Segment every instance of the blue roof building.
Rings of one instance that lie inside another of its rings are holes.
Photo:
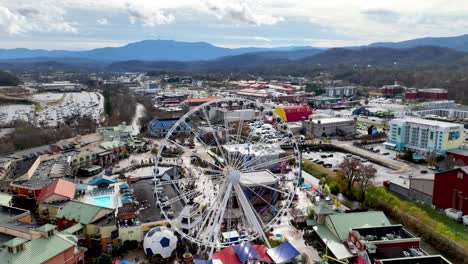
[[[169,131],[175,124],[179,119],[177,118],[169,118],[167,119],[156,119],[149,122],[148,126],[148,130],[151,136],[158,138],[162,138],[166,136]],[[187,122],[188,126],[183,123],[179,125],[173,133],[175,135],[182,135],[184,134],[189,135],[191,132],[191,126],[192,126],[190,122]]]

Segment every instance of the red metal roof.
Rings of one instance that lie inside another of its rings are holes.
[[[74,183],[61,179],[59,179],[45,186],[42,189],[37,199],[38,204],[39,203],[45,200],[54,194],[62,196],[66,198],[73,199],[75,194],[76,186]]]
[[[274,263],[274,261],[268,256],[266,252],[268,248],[264,245],[252,245],[252,246],[255,250],[260,256],[261,257],[261,261],[269,263]]]
[[[184,102],[189,103],[201,103],[213,101],[219,98],[215,97],[207,97],[205,98],[190,98],[185,100]]]
[[[214,260],[216,259],[221,260],[223,264],[241,264],[240,260],[239,259],[232,246],[230,246],[214,254],[213,255],[212,259]]]

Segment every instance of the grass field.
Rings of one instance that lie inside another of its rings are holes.
[[[373,125],[374,127],[379,128],[385,128],[388,126],[380,123],[369,121],[364,121],[358,120],[357,123],[359,125],[365,124],[369,126]]]
[[[458,243],[464,247],[468,247],[468,227],[445,216],[443,212],[438,211],[430,207],[411,201],[400,199],[394,195],[389,193],[382,187],[374,187],[369,188],[366,194],[366,204],[371,207],[387,209],[392,208],[392,210],[399,210],[413,217],[430,228],[430,234],[443,234],[448,238]],[[403,224],[407,224],[411,222],[405,223],[405,218],[402,218]]]
[[[468,226],[465,226],[461,223],[459,223],[451,219],[446,216],[441,212],[427,206],[423,205],[410,201],[404,201],[404,202],[417,207],[424,211],[429,218],[438,222],[439,223],[444,225],[452,231],[453,231],[455,235],[457,240],[465,241],[465,243],[468,243]]]
[[[336,173],[331,170],[313,162],[308,160],[304,160],[303,163],[303,170],[310,174],[316,178],[319,179],[324,177],[328,177],[333,178],[336,176]]]

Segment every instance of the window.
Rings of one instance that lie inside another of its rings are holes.
[[[462,181],[464,176],[463,172],[458,172],[457,174],[457,178],[460,179],[462,179]]]

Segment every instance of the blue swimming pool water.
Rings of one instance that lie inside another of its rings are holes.
[[[112,208],[111,196],[102,196],[101,197],[97,197],[93,198],[94,204],[99,206],[108,208]]]

